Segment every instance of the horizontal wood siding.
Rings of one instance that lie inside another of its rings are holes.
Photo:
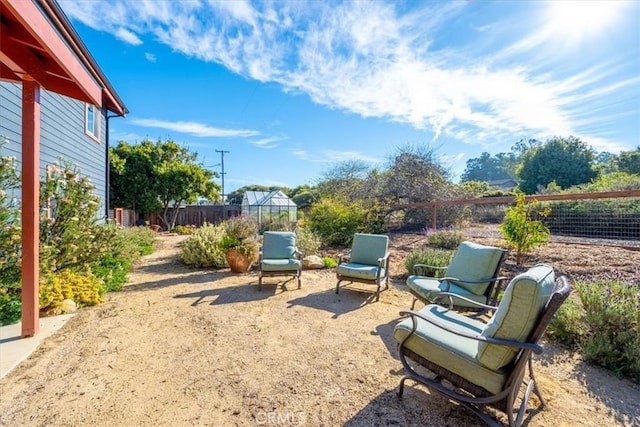
[[[0,135],[4,136],[9,142],[2,149],[1,155],[5,156],[15,156],[20,163],[21,151],[21,85],[17,84],[0,82]]]
[[[42,90],[41,95],[41,132],[40,155],[41,176],[45,176],[47,166],[55,163],[62,159],[78,166],[82,174],[88,177],[95,188],[95,192],[102,202],[100,212],[104,212],[106,161],[106,119],[103,111],[100,119],[101,133],[99,142],[85,134],[84,127],[85,104],[71,98]],[[20,162],[21,144],[21,99],[22,89],[20,84],[1,82],[0,87],[0,135],[6,136],[10,141],[7,152],[10,155],[15,155]]]

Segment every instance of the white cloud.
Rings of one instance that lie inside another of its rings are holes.
[[[261,148],[274,148],[278,146],[277,142],[285,140],[287,138],[281,137],[265,137],[267,138],[253,139],[248,139],[247,141],[252,144]]]
[[[154,119],[130,119],[131,123],[141,126],[159,128],[183,133],[197,137],[232,137],[245,138],[259,135],[259,132],[253,130],[239,129],[225,129],[213,127],[201,123],[193,122],[188,122],[182,121],[172,122]]]
[[[115,36],[119,39],[127,43],[135,46],[140,45],[144,42],[133,32],[123,28],[118,28],[115,33]]]
[[[277,82],[287,91],[307,94],[315,103],[369,117],[383,118],[433,132],[434,139],[470,135],[476,143],[486,144],[518,135],[574,135],[583,123],[601,120],[590,112],[606,105],[608,96],[626,91],[639,94],[637,79],[616,83],[622,70],[597,69],[602,60],[582,64],[585,52],[558,51],[552,43],[555,29],[540,24],[545,16],[540,12],[547,3],[522,2],[522,16],[497,17],[494,23],[471,20],[455,29],[472,32],[473,36],[455,41],[454,30],[442,31],[473,10],[473,5],[463,2],[429,3],[411,6],[382,2],[351,2],[343,3],[307,2],[185,1],[181,2],[118,0],[108,2],[63,0],[61,4],[70,16],[94,28],[110,32],[131,45],[142,43],[141,37],[147,34],[183,54],[219,64],[240,75],[263,82]],[[197,124],[181,122],[156,126],[174,130],[181,129],[203,136],[246,136],[245,131],[222,130]],[[580,28],[586,38],[589,27],[585,20]]]
[[[157,60],[156,55],[152,53],[146,52],[145,53],[145,57],[148,61],[153,62],[155,63]]]
[[[306,150],[296,149],[290,152],[299,159],[315,163],[334,163],[353,160],[357,160],[372,164],[376,164],[381,162],[381,159],[367,155],[363,153],[352,151],[325,150],[321,150],[314,152],[310,152]]]

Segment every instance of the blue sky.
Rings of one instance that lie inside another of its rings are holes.
[[[285,186],[312,185],[335,163],[347,160],[362,160],[380,168],[400,146],[423,144],[433,147],[455,178],[464,170],[467,160],[486,153],[508,152],[517,140],[574,135],[599,151],[619,152],[640,147],[640,1],[401,1],[280,1],[59,0],[60,5],[130,111],[126,118],[111,120],[111,141],[135,142],[170,138],[198,153],[203,164],[220,172],[221,155],[216,150],[225,150],[225,193],[250,184]]]

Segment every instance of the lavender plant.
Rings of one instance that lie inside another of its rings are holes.
[[[579,348],[584,358],[609,369],[619,375],[625,375],[640,383],[640,276],[625,281],[620,274],[613,273],[595,278],[578,278],[573,282],[578,295],[573,295],[560,309],[550,328],[550,334],[565,343]]]

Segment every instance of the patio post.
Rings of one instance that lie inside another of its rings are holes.
[[[22,329],[21,336],[26,337],[35,336],[39,330],[39,214],[40,124],[40,85],[26,76],[23,81],[22,100],[22,207],[21,215],[22,229]]]

